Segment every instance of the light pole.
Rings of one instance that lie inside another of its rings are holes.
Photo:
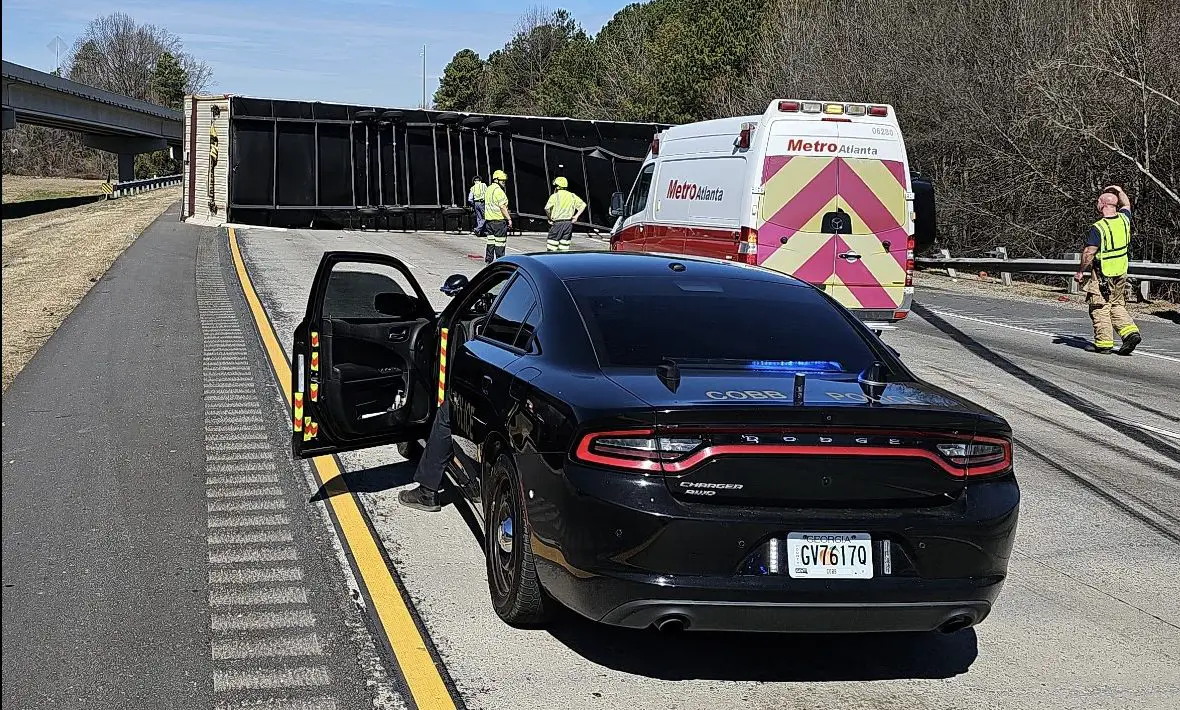
[[[422,48],[422,107],[425,111],[428,107],[426,96],[426,45],[424,44]]]

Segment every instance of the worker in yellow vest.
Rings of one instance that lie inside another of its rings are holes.
[[[469,206],[473,209],[475,218],[475,224],[473,234],[480,237],[484,236],[485,228],[484,210],[485,208],[485,197],[487,189],[487,185],[483,182],[480,176],[475,176],[467,197]]]
[[[578,219],[586,208],[586,203],[578,196],[568,190],[568,179],[559,176],[552,182],[556,188],[549,198],[545,206],[545,210],[551,225],[547,237],[547,251],[569,251],[572,241],[573,225]]]
[[[1114,334],[1116,330],[1123,343],[1118,354],[1129,355],[1142,341],[1142,335],[1125,307],[1125,298],[1129,260],[1129,245],[1131,234],[1131,202],[1120,186],[1110,186],[1099,195],[1096,206],[1102,217],[1089,228],[1079,270],[1075,275],[1075,280],[1083,285],[1094,329],[1093,352],[1108,353],[1114,349]]]
[[[495,259],[503,257],[506,251],[507,235],[512,228],[512,219],[508,206],[508,198],[504,188],[507,180],[507,174],[502,170],[496,170],[492,176],[492,183],[488,186],[484,196],[484,214],[486,222],[486,238],[485,263],[492,263]]]

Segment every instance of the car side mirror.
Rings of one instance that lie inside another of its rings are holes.
[[[914,229],[915,253],[921,252],[933,245],[937,238],[937,229],[934,186],[930,180],[919,175],[911,175],[911,184],[914,195]]]
[[[468,285],[469,281],[468,277],[462,274],[453,274],[446,279],[440,290],[443,293],[449,297],[453,297],[456,295]]]
[[[622,192],[615,192],[612,194],[609,212],[610,216],[615,217],[621,217],[624,213],[624,203],[625,197]]]
[[[402,293],[390,292],[377,293],[374,299],[374,309],[384,315],[407,318],[412,317],[418,312],[418,298]]]

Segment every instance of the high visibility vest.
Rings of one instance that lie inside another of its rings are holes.
[[[1117,219],[1100,219],[1093,224],[1101,238],[1100,248],[1097,254],[1097,259],[1100,271],[1105,277],[1115,277],[1127,275],[1129,268],[1129,259],[1128,252],[1130,237],[1130,223],[1126,215],[1120,212]]]
[[[568,190],[559,188],[550,197],[546,205],[546,209],[550,217],[554,221],[572,220],[577,212],[585,207],[585,203],[579,197]]]
[[[508,198],[503,188],[497,183],[488,184],[484,197],[485,205],[484,212],[486,221],[502,221],[506,218],[502,213],[500,207],[507,211],[508,205]]]
[[[484,201],[488,186],[482,182],[477,182],[473,184],[470,194],[473,201]]]

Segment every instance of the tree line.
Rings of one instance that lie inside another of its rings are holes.
[[[63,64],[52,73],[86,85],[179,110],[186,94],[198,93],[207,87],[212,77],[210,66],[184,50],[181,40],[167,30],[150,24],[139,24],[126,13],[115,13],[92,20],[74,43]],[[30,175],[105,178],[117,174],[117,157],[113,154],[84,147],[80,134],[44,127],[19,124],[16,128],[3,133],[4,172]],[[179,173],[180,163],[168,157],[167,150],[136,156],[136,177]]]
[[[525,12],[505,46],[484,58],[465,48],[447,66],[433,101],[438,109],[676,123],[763,112],[772,99],[785,97],[889,103],[895,107],[905,134],[912,168],[936,182],[940,246],[966,256],[1006,245],[1011,255],[1056,258],[1079,249],[1086,225],[1095,219],[1094,196],[1110,183],[1124,185],[1136,206],[1133,258],[1180,262],[1180,64],[1173,51],[1180,33],[1180,13],[1172,0],[710,0],[654,0],[625,6],[596,34],[588,34],[567,11],[536,8]]]

